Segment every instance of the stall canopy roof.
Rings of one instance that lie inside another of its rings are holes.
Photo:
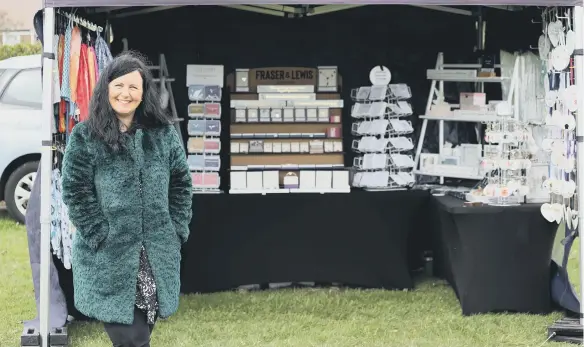
[[[276,3],[286,5],[301,5],[308,4],[312,5],[343,4],[373,5],[378,4],[413,5],[510,5],[537,6],[572,6],[583,5],[583,0],[366,0],[362,1],[356,0],[314,0],[310,1],[302,0],[249,0],[245,1],[239,0],[43,0],[44,7],[92,7],[115,6],[165,6],[188,5],[241,5],[239,4],[254,5],[272,4]]]

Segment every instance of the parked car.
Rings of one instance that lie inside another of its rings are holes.
[[[37,55],[10,58],[0,61],[0,201],[5,201],[6,207],[10,215],[19,222],[24,223],[26,211],[31,190],[36,174],[41,156],[42,122],[42,95],[41,56]]]

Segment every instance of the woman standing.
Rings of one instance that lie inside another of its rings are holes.
[[[70,219],[77,229],[74,237],[72,253],[75,306],[81,313],[104,322],[105,329],[115,347],[148,347],[155,319],[168,317],[178,309],[180,285],[180,247],[188,239],[192,197],[192,182],[183,146],[170,119],[160,107],[160,101],[152,76],[144,62],[134,54],[124,53],[113,60],[101,74],[90,103],[89,119],[76,125],[72,131],[63,161],[63,199],[69,210]]]

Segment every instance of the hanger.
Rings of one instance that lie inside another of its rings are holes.
[[[65,17],[70,19],[70,21],[75,23],[77,26],[86,28],[90,31],[97,32],[95,33],[99,34],[103,31],[103,27],[99,26],[98,25],[87,20],[81,17],[76,15],[76,10],[72,13],[65,12],[58,9],[57,8],[57,13],[58,13]]]

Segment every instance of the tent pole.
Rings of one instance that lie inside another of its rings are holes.
[[[580,221],[578,229],[582,228],[581,224],[584,220],[584,207],[582,204],[582,198],[584,195],[584,142],[583,138],[584,134],[584,97],[582,88],[584,85],[584,56],[580,53],[574,55],[576,75],[576,84],[580,92],[578,94],[577,126],[576,130],[577,140],[577,199],[576,203],[578,207],[578,220]],[[574,24],[576,39],[575,50],[581,52],[584,47],[584,8],[581,6],[574,6]],[[580,313],[584,313],[584,242],[580,236]],[[584,320],[580,314],[580,325],[584,324]],[[581,237],[581,230],[579,230],[580,235]]]
[[[52,130],[53,106],[53,82],[54,40],[55,14],[54,8],[45,8],[44,13],[43,36],[43,77],[42,81],[43,85],[42,113],[43,115],[41,123],[43,131],[42,143],[41,172],[41,192],[40,197],[41,201],[40,220],[41,231],[40,270],[40,307],[39,311],[40,325],[40,335],[42,347],[49,347],[50,311],[50,268],[51,258],[50,241],[51,179],[52,157]]]

